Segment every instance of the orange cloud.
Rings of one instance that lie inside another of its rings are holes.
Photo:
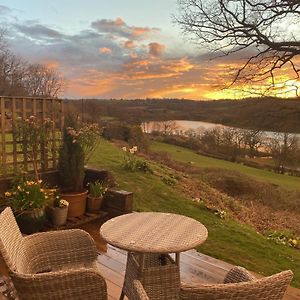
[[[111,49],[107,47],[102,47],[104,48],[99,48],[99,52],[102,54],[107,54],[108,55],[112,54],[112,49]]]
[[[123,45],[125,47],[123,48],[130,49],[135,48],[135,46],[136,46],[134,42],[130,40],[126,40],[128,41],[125,41]]]
[[[45,64],[47,68],[53,69],[57,69],[59,66],[60,65],[58,61],[45,61],[44,64]]]
[[[132,36],[135,37],[139,37],[144,35],[152,31],[152,29],[150,28],[144,27],[146,28],[138,27],[132,27]]]
[[[114,21],[113,20],[114,25],[118,26],[122,26],[126,24],[125,23],[123,19],[119,17]]]
[[[154,42],[148,44],[149,50],[149,55],[153,57],[158,57],[162,55],[165,50],[165,45]]]

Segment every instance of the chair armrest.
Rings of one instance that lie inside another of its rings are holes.
[[[243,267],[235,266],[228,272],[224,279],[224,283],[226,284],[229,283],[233,283],[246,282],[255,280],[255,277],[248,271],[244,268]]]
[[[139,280],[134,280],[133,283],[135,298],[135,300],[149,300],[149,297],[147,295],[146,291],[145,291],[143,286]]]
[[[12,275],[12,280],[17,291],[20,291],[22,300],[45,300],[54,299],[58,300],[69,299],[75,300],[88,299],[107,300],[107,287],[104,279],[96,269],[86,269],[82,269],[56,272],[52,272],[33,275],[14,273]]]
[[[69,230],[64,230],[34,234],[23,238],[23,253],[18,262],[22,272],[27,273],[34,273],[48,269],[51,270],[56,267],[63,265],[78,263],[90,263],[96,260],[97,256],[97,249],[94,241],[88,233],[79,229],[71,229]]]

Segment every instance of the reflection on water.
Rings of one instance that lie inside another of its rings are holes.
[[[220,128],[228,127],[220,124],[199,121],[177,120],[171,120],[169,121],[156,121],[146,122],[142,123],[142,128],[144,132],[149,133],[153,132],[154,131],[164,131],[169,124],[169,126],[168,130],[174,133],[178,134],[183,133],[189,130],[193,130],[200,133],[201,132],[219,127]]]
[[[220,124],[200,121],[178,120],[171,120],[167,121],[157,121],[145,122],[141,125],[143,132],[150,133],[154,131],[163,132],[170,134],[185,135],[194,136],[201,135],[204,131],[213,129],[218,128],[222,129],[223,128],[229,128],[241,130],[246,130],[246,129],[234,127],[227,126]],[[274,138],[279,132],[265,131],[261,131],[265,138]],[[297,134],[295,135],[299,137],[300,135]]]

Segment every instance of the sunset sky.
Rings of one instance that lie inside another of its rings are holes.
[[[13,51],[31,63],[40,62],[60,71],[66,80],[68,85],[63,97],[82,98],[122,98],[126,99],[141,98],[171,98],[208,99],[231,97],[239,97],[239,92],[234,91],[220,92],[219,85],[230,72],[231,68],[239,63],[232,58],[211,61],[211,56],[206,49],[202,49],[184,38],[178,25],[173,23],[171,15],[177,12],[176,0],[154,0],[150,1],[130,0],[113,0],[109,1],[95,0],[43,0],[2,0],[0,8],[1,27],[6,28],[9,44]]]

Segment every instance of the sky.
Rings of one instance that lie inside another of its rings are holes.
[[[214,99],[230,97],[234,98],[239,97],[239,93],[234,90],[220,91],[220,84],[224,83],[226,76],[232,72],[231,66],[236,66],[236,58],[226,58],[226,60],[213,60],[208,51],[194,44],[183,35],[178,24],[174,23],[172,16],[177,13],[177,0],[153,0],[149,1],[133,0],[112,0],[108,1],[98,0],[25,0],[2,0],[0,6],[0,26],[6,29],[9,45],[13,52],[31,63],[43,63],[61,73],[65,79],[67,84],[62,97],[71,98],[114,98],[118,99],[159,98]]]

